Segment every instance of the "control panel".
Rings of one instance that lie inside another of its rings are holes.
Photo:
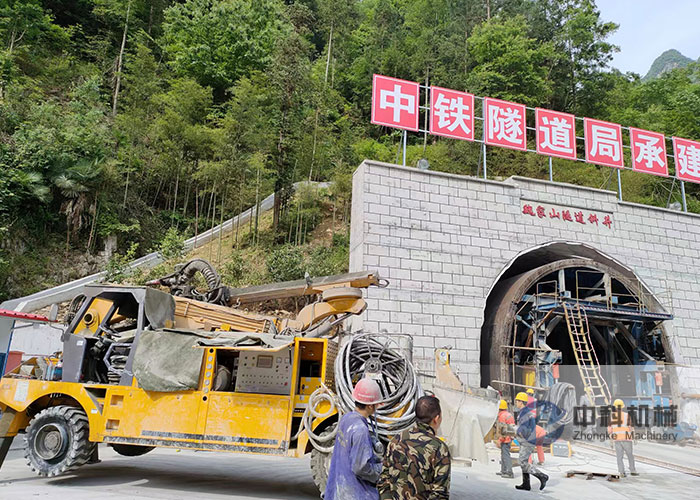
[[[292,376],[292,346],[276,352],[247,350],[240,352],[235,392],[266,394],[287,395],[291,392]]]

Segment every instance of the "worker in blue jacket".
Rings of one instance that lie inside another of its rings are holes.
[[[324,500],[379,500],[376,484],[382,470],[382,459],[376,455],[368,418],[375,413],[378,404],[382,399],[380,387],[373,379],[363,378],[356,385],[352,393],[355,404],[355,410],[344,415],[340,420],[334,446],[327,485],[324,494]]]

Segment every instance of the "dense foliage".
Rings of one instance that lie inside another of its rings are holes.
[[[93,258],[115,236],[121,252],[141,254],[152,249],[177,253],[182,235],[191,236],[261,200],[274,189],[277,193],[271,244],[305,244],[309,226],[318,224],[318,211],[301,196],[290,202],[291,184],[305,180],[333,181],[333,213],[347,219],[351,173],[364,157],[396,162],[399,132],[369,125],[371,75],[380,73],[622,123],[695,139],[700,138],[700,70],[694,63],[643,83],[637,74],[622,74],[607,67],[615,48],[606,39],[617,25],[603,22],[592,0],[0,0],[0,280],[3,296],[19,295],[70,277],[68,261],[94,267],[105,263]],[[411,135],[408,150],[410,164],[425,156],[433,169],[475,175],[481,161],[477,144]],[[546,159],[507,150],[489,150],[489,175],[546,176]],[[666,180],[624,172],[625,199],[665,206],[677,197]],[[556,160],[555,179],[601,187],[609,180],[611,170]],[[295,259],[284,258],[285,267],[270,263],[279,276],[298,276]],[[691,209],[698,211],[696,186],[688,186]]]

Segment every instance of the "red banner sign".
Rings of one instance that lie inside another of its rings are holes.
[[[471,141],[475,140],[475,96],[469,93],[433,86],[424,90],[430,91],[429,130],[419,129],[421,84],[375,74],[373,78],[371,121],[375,124],[412,131],[428,132],[434,135]],[[527,141],[527,106],[484,96],[482,115],[485,144],[525,151],[529,151]],[[579,161],[577,150],[576,117],[570,114],[541,108],[535,108],[535,138],[536,152],[543,155]],[[585,162],[616,168],[624,168],[622,125],[589,118],[583,118]],[[666,137],[661,133],[629,127],[629,136],[632,170],[662,176],[669,176],[668,158],[665,145]],[[680,180],[700,183],[700,142],[673,137],[675,175]]]
[[[575,115],[538,108],[536,110],[536,120],[537,152],[541,154],[575,160],[577,157],[575,127]]]
[[[430,91],[431,99],[430,134],[472,141],[474,140],[474,95],[467,93],[432,86]]]
[[[632,166],[634,170],[647,173],[663,176],[668,176],[668,167],[664,134],[639,129],[630,127],[630,139]]]
[[[586,162],[618,168],[623,168],[624,164],[621,125],[599,120],[584,118],[585,156]]]
[[[527,150],[526,135],[526,123],[525,119],[526,107],[523,105],[491,98],[484,98],[485,140],[486,144],[495,145],[512,149],[523,150]]]
[[[374,74],[372,101],[372,123],[386,126],[414,131],[418,131],[419,107],[419,97],[420,85],[417,83]]]
[[[674,156],[676,167],[676,174],[679,179],[697,183],[700,183],[700,142],[693,141],[681,138],[673,137]]]

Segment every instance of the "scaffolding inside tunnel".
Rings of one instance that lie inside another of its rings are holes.
[[[625,283],[609,271],[575,266],[560,268],[542,276],[527,289],[515,306],[515,318],[513,322],[511,343],[501,346],[509,363],[510,380],[503,382],[511,387],[534,387],[545,390],[556,382],[566,382],[573,385],[580,404],[596,406],[609,405],[613,399],[621,398],[631,402],[648,399],[652,405],[661,399],[669,401],[671,382],[663,368],[667,359],[662,340],[663,335],[662,324],[674,316],[664,311],[653,310],[641,283]]]

